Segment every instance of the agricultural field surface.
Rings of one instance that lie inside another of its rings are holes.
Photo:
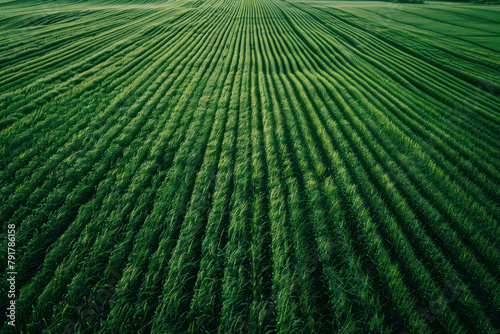
[[[0,0],[0,203],[2,278],[0,285],[0,333],[100,333],[105,334],[170,333],[316,333],[473,334],[500,333],[500,5],[442,2],[424,4],[318,0]]]

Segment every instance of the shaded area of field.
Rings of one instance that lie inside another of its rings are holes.
[[[338,11],[350,13],[355,16],[365,18],[368,22],[383,26],[392,32],[403,31],[407,33],[415,33],[431,40],[450,45],[458,44],[463,48],[480,52],[486,50],[500,51],[500,6],[496,5],[486,6],[479,6],[471,4],[452,4],[440,2],[431,2],[425,5],[397,4],[385,4],[378,2],[369,2],[363,1],[359,2],[340,1],[336,2],[318,2],[318,6],[327,6]]]
[[[497,8],[462,6],[267,0],[219,1],[44,1],[0,1],[0,221],[17,227],[17,330],[27,333],[369,333],[494,333],[500,330],[500,224],[500,100]],[[5,306],[7,283],[3,279],[0,303]]]

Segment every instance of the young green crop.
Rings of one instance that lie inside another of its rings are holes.
[[[258,0],[112,0],[39,2],[28,0],[1,2],[0,21],[0,220],[16,226],[16,317],[19,331],[30,333],[366,333],[494,333],[500,330],[497,316],[500,305],[500,221],[499,62],[494,33],[499,23],[493,7],[458,4],[395,5],[377,2]],[[3,280],[2,292],[9,288]]]

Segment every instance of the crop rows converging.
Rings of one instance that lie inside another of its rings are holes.
[[[460,52],[452,42],[440,43],[406,30],[370,29],[380,24],[335,9],[333,4],[278,0],[144,0],[36,1],[0,1],[0,220],[5,234],[9,225],[16,226],[16,333],[497,333],[500,329],[500,85],[498,81],[500,54],[491,50]],[[0,304],[6,308],[8,281],[2,280]],[[7,250],[7,240],[2,238],[2,251]]]

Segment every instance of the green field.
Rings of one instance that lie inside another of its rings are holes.
[[[407,4],[318,0],[104,0],[70,1],[0,0],[0,220],[2,227],[1,333],[347,333],[500,333],[500,6],[451,3]],[[15,271],[15,327],[8,324],[7,313],[10,271]],[[8,234],[15,234],[15,244],[8,244]]]

